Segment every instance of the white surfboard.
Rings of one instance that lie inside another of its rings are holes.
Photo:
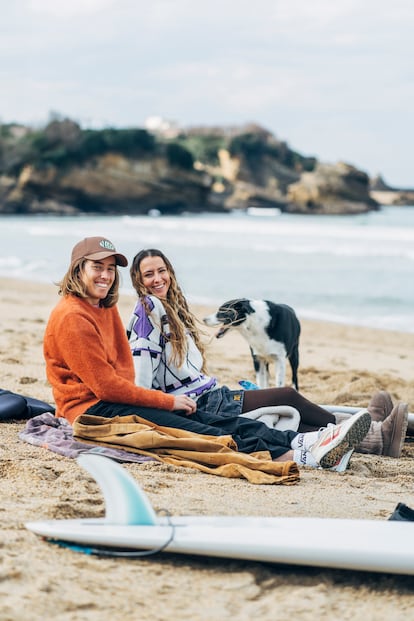
[[[161,551],[279,563],[414,575],[414,522],[315,518],[280,518],[200,516],[161,517],[156,515],[147,497],[130,474],[117,463],[101,455],[85,454],[78,458],[79,463],[94,477],[101,488],[105,499],[106,513],[105,518],[36,521],[27,523],[26,527],[43,538],[85,546],[85,550],[96,547],[117,550]]]

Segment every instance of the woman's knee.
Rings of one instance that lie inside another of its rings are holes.
[[[283,391],[283,392],[286,399],[289,399],[289,401],[296,401],[298,396],[298,392],[292,387],[282,387],[278,390]]]
[[[271,396],[272,402],[278,405],[292,405],[297,403],[298,397],[298,392],[294,388],[290,387],[282,387],[270,389],[272,392]]]
[[[246,391],[243,403],[243,412],[251,411],[259,407],[263,407],[277,405],[290,405],[294,406],[297,402],[299,393],[294,389],[290,387],[282,387],[278,388],[272,388],[253,391]]]

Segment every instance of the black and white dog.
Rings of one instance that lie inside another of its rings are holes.
[[[285,384],[286,364],[286,358],[288,358],[292,369],[292,383],[298,390],[298,382],[297,375],[299,363],[299,351],[300,323],[293,309],[285,304],[278,304],[265,300],[255,300],[243,298],[228,301],[221,305],[217,311],[203,320],[206,325],[211,326],[222,325],[215,337],[220,339],[231,328],[237,328],[248,342],[252,356],[256,375],[256,382],[260,388],[269,388],[269,363],[274,362],[276,386],[280,387]]]

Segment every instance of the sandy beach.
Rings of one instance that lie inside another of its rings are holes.
[[[34,621],[52,619],[63,621],[143,621],[227,619],[269,621],[330,619],[376,621],[414,619],[414,579],[406,576],[288,566],[165,554],[140,560],[104,559],[75,552],[43,541],[23,526],[28,520],[103,516],[103,497],[93,479],[71,459],[21,441],[18,437],[26,422],[21,422],[0,423],[0,482],[1,504],[0,621]],[[293,486],[253,485],[244,480],[223,478],[153,462],[125,466],[147,493],[156,510],[167,509],[171,514],[293,516],[387,519],[399,501],[414,508],[414,442],[407,440],[399,459],[353,453],[349,469],[342,474],[302,468],[299,483]],[[301,393],[319,403],[366,406],[372,394],[379,389],[388,390],[395,401],[406,401],[414,412],[414,335],[312,321],[302,320],[299,378]],[[42,352],[42,336],[49,313],[58,300],[56,286],[1,278],[0,388],[54,403],[46,378]],[[247,344],[238,333],[230,333],[221,340],[214,339],[212,330],[204,329],[209,345],[210,372],[232,388],[240,378],[255,380]],[[133,298],[123,294],[119,307],[125,323],[133,306]],[[194,307],[200,319],[212,309]]]

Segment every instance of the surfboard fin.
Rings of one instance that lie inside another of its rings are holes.
[[[156,514],[148,498],[133,477],[120,465],[114,461],[101,455],[87,454],[81,454],[77,459],[78,464],[89,472],[99,485],[105,500],[105,523],[119,525],[154,525],[158,523]]]

